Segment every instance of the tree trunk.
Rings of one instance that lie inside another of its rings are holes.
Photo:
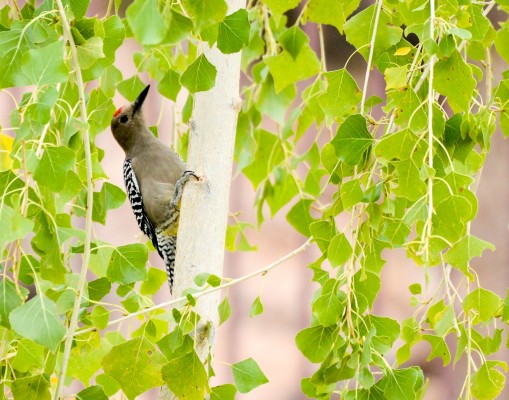
[[[229,198],[237,119],[241,104],[239,93],[240,69],[241,52],[228,55],[223,54],[216,47],[206,49],[204,53],[207,58],[217,69],[216,83],[213,89],[195,94],[194,106],[190,128],[189,146],[187,166],[203,179],[199,182],[190,181],[183,194],[178,235],[174,295],[179,297],[184,289],[194,286],[193,279],[198,274],[206,272],[222,277],[225,238],[229,206]],[[213,348],[216,328],[218,324],[218,308],[220,296],[219,291],[198,299],[195,311],[202,317],[195,336],[195,347],[199,357],[204,360]],[[228,0],[228,15],[245,5],[245,0]],[[159,399],[168,399],[172,396],[164,386]],[[204,331],[205,325],[210,322],[209,330]]]

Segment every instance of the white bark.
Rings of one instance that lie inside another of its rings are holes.
[[[226,56],[215,47],[206,49],[204,53],[207,58],[217,69],[216,83],[213,89],[195,94],[190,133],[187,166],[203,179],[199,182],[190,181],[183,194],[177,244],[174,296],[180,296],[183,290],[194,286],[193,280],[196,275],[205,272],[222,277],[223,267],[225,238],[229,206],[229,199],[237,119],[241,104],[239,93],[240,69],[240,52]],[[195,337],[196,349],[201,360],[206,358],[209,350],[213,350],[215,331],[218,324],[218,308],[220,296],[219,291],[198,299],[195,311],[202,317]],[[228,0],[229,14],[244,6],[245,0]],[[160,398],[171,399],[169,391],[163,388]],[[209,332],[202,331],[207,322],[211,323]]]

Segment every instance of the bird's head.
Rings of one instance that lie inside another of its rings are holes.
[[[139,95],[134,102],[125,106],[119,108],[114,114],[111,123],[111,130],[115,139],[126,152],[133,141],[135,135],[139,132],[141,133],[145,129],[142,108],[143,103],[149,91],[150,85],[148,85]]]

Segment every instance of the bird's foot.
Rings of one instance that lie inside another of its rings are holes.
[[[174,197],[172,203],[172,204],[178,211],[178,206],[180,202],[185,184],[188,182],[191,177],[193,177],[197,180],[200,180],[199,176],[198,176],[192,171],[184,171],[181,177],[177,180],[176,184]]]

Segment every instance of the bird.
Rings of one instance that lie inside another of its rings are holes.
[[[191,177],[199,179],[193,171],[188,170],[181,157],[153,135],[146,125],[142,107],[151,86],[147,85],[133,103],[121,107],[115,112],[111,121],[111,130],[114,138],[126,154],[123,166],[123,178],[128,198],[138,225],[142,232],[149,238],[165,264],[168,277],[168,281],[171,293],[173,288],[178,224],[180,212],[179,207],[184,187]]]

